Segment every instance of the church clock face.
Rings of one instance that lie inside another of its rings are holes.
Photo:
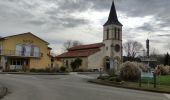
[[[115,46],[115,51],[118,52],[120,51],[120,46],[121,45],[117,44]]]

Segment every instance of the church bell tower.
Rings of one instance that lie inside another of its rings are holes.
[[[122,61],[122,53],[123,55],[122,50],[122,26],[123,26],[119,21],[117,17],[117,15],[115,7],[114,0],[113,0],[112,5],[111,7],[109,16],[107,21],[103,26],[103,42],[105,46],[104,47],[104,55],[107,59],[107,62],[109,62],[109,68],[105,68],[108,69],[115,67],[114,68],[116,67],[114,66],[119,66]],[[106,67],[108,67],[107,65]],[[117,71],[117,68],[116,69]]]

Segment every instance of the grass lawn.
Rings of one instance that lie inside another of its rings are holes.
[[[100,84],[110,86],[124,88],[133,89],[138,90],[149,91],[163,93],[170,93],[170,86],[162,85],[157,85],[156,89],[155,87],[154,89],[153,84],[149,84],[149,87],[148,84],[144,83],[143,83],[141,87],[139,87],[139,83],[135,82],[125,82],[121,84],[118,83],[105,80],[95,79],[97,80],[91,80],[88,82],[97,83],[95,84]]]
[[[157,77],[157,84],[164,85],[169,85],[170,87],[170,75],[164,75],[166,76],[161,76]]]
[[[148,80],[146,79],[142,79],[142,87],[139,87],[139,83],[137,82],[123,82],[123,84],[119,84],[118,82],[115,82],[115,79],[117,78],[113,77],[108,77],[108,76],[100,78],[101,79],[91,80],[92,83],[94,83],[106,85],[117,87],[127,88],[132,89],[142,90],[149,91],[157,92],[166,93],[170,93],[170,75],[164,75],[166,76],[161,76],[157,77],[157,84],[156,88],[154,88],[153,81],[155,80],[151,79],[153,80],[149,80],[149,84],[148,85]]]
[[[165,85],[170,86],[170,75],[164,75],[160,76],[157,76],[156,82],[157,80],[157,85]],[[142,79],[142,83],[148,83],[148,81],[147,79]],[[149,83],[152,84],[154,83],[154,80],[152,78],[150,81],[149,79]]]

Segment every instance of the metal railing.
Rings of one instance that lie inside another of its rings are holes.
[[[29,52],[23,51],[9,50],[0,50],[0,55],[12,56],[16,56],[27,57],[37,57],[38,58],[42,56],[42,53],[36,52]]]

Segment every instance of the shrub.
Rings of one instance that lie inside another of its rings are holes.
[[[147,72],[147,65],[143,63],[139,63],[135,62],[137,63],[137,67],[141,69],[141,71],[146,72]]]
[[[55,67],[51,69],[51,72],[56,73],[54,72],[59,72],[60,69],[56,67]]]
[[[41,73],[52,73],[60,71],[56,68],[50,69],[52,68],[39,69],[32,68],[31,70],[30,68],[30,72]]]
[[[60,66],[60,72],[66,72],[66,67],[62,66],[61,68]]]
[[[75,71],[80,72],[89,72],[91,71],[83,68],[80,68]]]
[[[109,81],[116,81],[117,77],[111,77],[110,76]]]
[[[128,62],[126,62],[121,65],[120,74],[120,78],[124,80],[131,81],[135,81],[139,79],[140,75],[140,70],[142,70],[138,67],[136,63],[127,61]]]
[[[111,69],[106,72],[111,76],[115,76],[115,71],[116,73],[115,69]]]
[[[157,71],[159,69],[161,71],[161,75],[166,75],[170,74],[170,66],[158,65],[157,67]]]
[[[97,79],[105,80],[110,78],[110,76],[99,76]]]

